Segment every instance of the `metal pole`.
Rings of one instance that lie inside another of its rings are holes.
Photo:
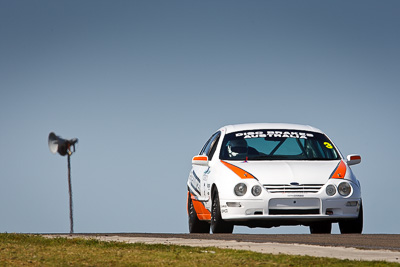
[[[69,199],[70,217],[70,233],[72,234],[74,233],[73,226],[73,210],[72,193],[71,175],[70,159],[70,155],[68,152],[68,177],[69,195]]]

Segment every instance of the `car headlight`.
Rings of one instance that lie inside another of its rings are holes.
[[[326,189],[326,193],[328,196],[332,196],[336,194],[336,187],[333,185],[331,184],[327,186]]]
[[[256,185],[254,186],[253,186],[251,191],[254,196],[259,196],[261,194],[262,190],[261,186],[257,185]]]
[[[245,195],[247,191],[247,187],[246,184],[242,183],[237,184],[234,188],[234,191],[237,196],[241,196]]]
[[[341,182],[338,187],[338,191],[340,195],[344,196],[348,196],[351,192],[351,187],[349,183],[347,182]]]

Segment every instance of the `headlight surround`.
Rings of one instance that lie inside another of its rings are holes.
[[[341,182],[338,187],[338,191],[341,196],[348,196],[351,192],[351,187],[349,183],[347,182]]]
[[[326,193],[328,196],[332,196],[336,194],[336,188],[333,184],[329,184],[326,188]]]
[[[253,186],[251,191],[254,197],[255,196],[259,196],[261,194],[262,190],[261,186],[257,185]]]
[[[237,196],[241,196],[245,195],[247,191],[247,187],[246,184],[242,183],[238,183],[234,188],[234,192]]]

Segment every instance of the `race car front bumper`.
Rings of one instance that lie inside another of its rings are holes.
[[[259,200],[253,199],[229,199],[221,200],[221,214],[223,219],[238,225],[246,225],[250,227],[270,227],[284,225],[309,225],[316,222],[325,221],[337,222],[341,220],[352,219],[356,219],[359,213],[361,202],[361,198],[346,198],[324,199],[312,197],[280,197],[282,198],[260,199]]]

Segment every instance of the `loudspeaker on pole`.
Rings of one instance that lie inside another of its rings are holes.
[[[79,139],[75,138],[68,140],[64,139],[59,136],[58,136],[53,132],[52,131],[49,135],[48,140],[48,146],[50,150],[50,152],[54,154],[58,153],[62,156],[64,156],[70,153],[75,152],[75,144],[79,141],[77,140]],[[73,150],[70,149],[72,148]]]

